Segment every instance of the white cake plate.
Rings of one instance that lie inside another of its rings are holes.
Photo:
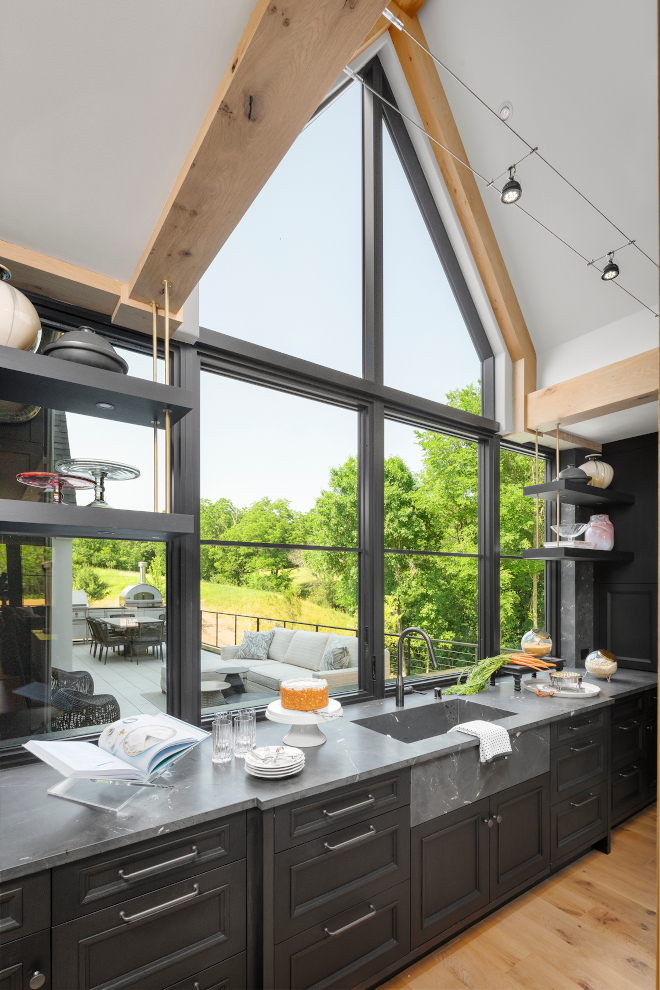
[[[288,709],[283,708],[279,700],[271,702],[266,709],[266,716],[269,720],[279,723],[288,724],[292,727],[283,738],[283,742],[293,747],[306,748],[323,745],[327,740],[325,736],[319,729],[319,725],[344,715],[341,704],[332,698],[328,705],[317,712],[307,712]]]
[[[523,687],[527,690],[535,693],[537,688],[543,691],[555,690],[553,697],[558,699],[567,698],[577,698],[584,699],[592,697],[600,693],[600,687],[594,684],[583,681],[581,690],[565,687],[560,690],[554,687],[549,678],[537,678],[539,679],[523,681]]]

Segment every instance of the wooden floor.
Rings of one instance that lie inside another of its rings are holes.
[[[656,805],[614,830],[610,856],[593,851],[460,935],[381,986],[381,990],[556,990],[649,990],[655,985],[655,899]]]

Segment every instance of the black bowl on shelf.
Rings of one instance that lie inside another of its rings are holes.
[[[127,374],[128,368],[127,362],[119,355],[105,338],[88,327],[81,328],[65,333],[56,340],[45,347],[42,352],[49,356],[121,374]]]

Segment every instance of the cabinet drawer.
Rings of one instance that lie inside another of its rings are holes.
[[[415,947],[440,934],[489,903],[489,797],[413,828],[411,835],[411,945]]]
[[[275,889],[276,894],[275,937],[278,942],[361,902],[367,894],[374,894],[410,878],[410,829],[409,808],[405,807],[389,813],[369,818],[275,855]]]
[[[560,722],[551,725],[551,746],[555,747],[582,737],[605,729],[609,723],[608,714],[608,709],[601,709],[596,711],[575,716]]]
[[[657,784],[657,721],[647,721],[645,732],[645,742],[646,784],[648,792],[654,792]]]
[[[356,985],[408,953],[410,945],[410,907],[409,882],[391,888],[326,921],[278,945],[275,951],[275,990],[345,990]]]
[[[551,751],[551,803],[553,804],[600,782],[606,778],[608,767],[608,758],[607,733],[602,732],[592,735],[587,735]]]
[[[202,829],[198,826],[155,839],[133,844],[125,848],[55,868],[53,872],[53,924],[58,925],[171,883],[244,858],[246,854],[245,813],[240,813],[208,824]]]
[[[167,987],[167,990],[245,990],[246,984],[246,953],[241,953],[216,965],[195,974],[195,975]]]
[[[316,836],[327,835],[343,825],[361,821],[371,816],[410,804],[410,772],[406,770],[387,776],[333,790],[322,797],[308,799],[275,809],[275,851],[278,852],[298,843],[304,842]]]
[[[53,986],[58,990],[90,990],[101,986],[119,990],[157,990],[187,978],[246,948],[246,892],[245,861],[198,875],[57,927],[53,929]]]
[[[51,898],[51,883],[50,870],[21,879],[0,884],[0,945],[50,927],[51,922],[50,902]]]
[[[608,782],[604,782],[551,807],[551,863],[556,861],[571,853],[587,847],[608,831]]]
[[[622,698],[616,701],[612,707],[611,717],[612,723],[619,722],[644,713],[646,705],[645,694],[641,691],[640,693]]]
[[[51,990],[50,939],[50,929],[46,930],[14,941],[3,946],[0,964],[0,990],[29,990],[31,978],[38,978],[41,973],[45,978],[40,990]]]
[[[646,713],[649,718],[657,719],[658,691],[657,686],[646,692]]]
[[[644,737],[645,719],[642,715],[614,725],[611,730],[611,739],[612,743],[611,760],[612,769],[617,769],[644,757]]]
[[[632,813],[646,801],[646,777],[644,760],[637,762],[619,770],[613,771],[611,777],[611,825],[615,824]]]

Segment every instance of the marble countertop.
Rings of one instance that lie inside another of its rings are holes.
[[[229,765],[213,765],[209,738],[174,767],[169,781],[175,785],[171,790],[148,790],[141,793],[119,815],[49,796],[46,790],[63,778],[43,762],[0,771],[0,882],[107,851],[253,807],[266,810],[342,786],[478,745],[478,739],[454,731],[414,743],[404,743],[356,724],[354,720],[396,711],[394,697],[345,706],[344,717],[321,727],[328,741],[321,747],[306,750],[306,766],[300,775],[280,781],[262,780],[246,775],[242,760],[233,759]],[[467,700],[514,713],[498,722],[511,733],[555,722],[572,714],[610,705],[617,699],[658,683],[656,674],[620,669],[611,683],[601,682],[601,694],[584,700],[541,698],[527,691],[515,692],[513,678],[500,678],[495,686]],[[257,723],[257,745],[280,743],[286,727],[269,722]],[[405,696],[405,708],[440,704],[430,690],[426,693]]]

